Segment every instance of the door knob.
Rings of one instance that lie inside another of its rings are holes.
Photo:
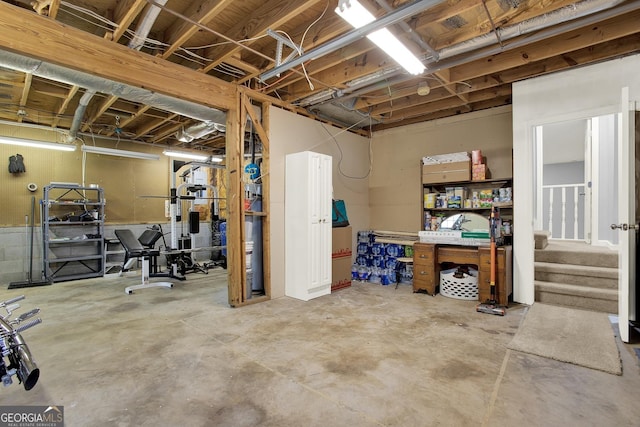
[[[632,230],[636,230],[640,229],[640,224],[635,224],[631,225],[627,224],[611,224],[611,226],[610,226],[612,230],[620,229],[624,231]]]

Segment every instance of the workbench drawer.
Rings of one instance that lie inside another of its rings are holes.
[[[490,270],[491,264],[491,257],[490,248],[479,248],[478,251],[479,261],[478,270]],[[504,270],[506,261],[505,250],[502,248],[497,248],[496,259],[497,264],[498,268]]]
[[[435,257],[435,251],[436,247],[435,245],[415,243],[413,247],[414,251],[413,256],[414,261],[414,265],[418,263],[429,263],[433,264]]]
[[[435,274],[433,268],[429,269],[416,269],[414,264],[413,279],[413,292],[425,292],[431,295],[435,294],[436,287]]]

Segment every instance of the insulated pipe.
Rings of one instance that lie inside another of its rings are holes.
[[[164,6],[167,2],[167,0],[155,0],[158,5],[148,4],[144,17],[139,22],[134,33],[133,37],[128,44],[128,47],[139,51],[143,46],[145,41],[151,30],[161,10],[161,6]]]
[[[201,122],[180,130],[176,132],[175,136],[179,141],[188,143],[193,141],[194,139],[198,139],[217,131],[223,133],[226,131],[226,126],[211,122]]]
[[[87,90],[80,99],[79,104],[76,109],[74,115],[73,119],[66,142],[70,143],[74,142],[76,138],[81,125],[84,114],[88,105],[90,101],[93,97],[97,91],[91,90]]]
[[[570,21],[610,9],[624,2],[624,0],[585,0],[522,22],[518,24],[497,29],[498,36],[503,42],[507,40],[545,28],[560,24],[570,24]],[[495,35],[489,33],[461,43],[454,46],[440,50],[439,55],[441,59],[452,57],[464,53],[495,44]]]
[[[144,42],[160,12],[160,8],[149,4],[146,14],[140,21],[137,27],[133,38],[128,45],[131,49],[139,50],[143,47]],[[89,88],[81,98],[78,106],[75,111],[67,142],[71,142],[75,141],[79,129],[86,109],[91,99],[95,95],[96,91]],[[161,0],[158,2],[164,5],[167,0]]]
[[[558,35],[590,24],[635,10],[640,7],[640,1],[636,0],[617,6],[625,2],[621,0],[586,0],[577,4],[565,7],[558,10],[500,30],[500,38],[504,41],[519,36],[539,31],[530,37],[521,39],[505,46],[494,45],[495,39],[491,33],[439,51],[439,59],[452,58],[448,61],[439,61],[427,62],[427,71],[432,73],[440,70],[463,64],[488,55],[497,54],[529,43]],[[331,89],[308,98],[311,102],[300,101],[299,105],[310,106],[333,101],[335,99],[346,100],[374,90],[386,88],[390,83],[386,80],[381,82],[371,81],[371,85],[363,87],[363,83],[336,91]],[[393,82],[398,83],[414,79],[416,76],[396,75]],[[469,52],[474,53],[463,57],[461,55]],[[491,49],[481,49],[492,45]],[[549,29],[553,24],[558,26]],[[386,74],[386,78],[393,77]]]
[[[0,51],[0,67],[7,68],[23,72],[29,72],[36,76],[68,84],[86,88],[102,93],[119,97],[133,102],[142,103],[165,111],[169,111],[201,121],[210,121],[222,124],[226,124],[226,113],[217,109],[178,99],[140,88],[116,82],[89,74],[77,71],[35,59],[26,57],[6,51]]]

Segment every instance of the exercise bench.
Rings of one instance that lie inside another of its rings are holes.
[[[115,230],[115,235],[119,240],[125,251],[125,256],[123,273],[131,260],[138,259],[142,259],[142,284],[130,286],[125,288],[125,294],[131,294],[135,290],[153,287],[165,287],[172,288],[174,283],[168,282],[149,282],[150,273],[153,263],[153,269],[157,269],[157,258],[159,255],[159,250],[149,247],[145,247],[138,238],[137,240],[132,232],[126,229]],[[148,229],[141,237],[146,242],[155,241],[148,231],[153,231]]]

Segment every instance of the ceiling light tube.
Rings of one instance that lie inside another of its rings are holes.
[[[84,152],[90,153],[124,157],[140,159],[147,160],[159,160],[160,156],[156,154],[145,153],[141,152],[122,150],[96,146],[82,145],[81,149]]]
[[[184,152],[169,150],[162,151],[166,156],[179,158],[195,160],[204,161],[209,160],[210,156],[209,155],[199,154],[188,152]],[[215,158],[213,158],[210,160],[220,162],[223,160]]]
[[[367,35],[367,37],[390,56],[411,74],[418,75],[422,73],[426,68],[418,58],[396,37],[385,27]],[[356,0],[341,0],[335,11],[340,17],[346,21],[356,29],[361,28],[375,21],[375,17],[363,6]]]
[[[39,141],[27,139],[10,137],[0,136],[0,144],[14,145],[28,147],[50,149],[58,150],[63,151],[75,151],[77,146],[70,144],[56,143]]]
[[[442,0],[417,0],[412,3],[408,3],[381,17],[374,22],[370,23],[359,29],[355,29],[340,37],[332,40],[293,59],[264,73],[259,76],[260,80],[265,81],[288,70],[311,60],[315,60],[350,44],[360,39],[370,32],[411,17],[433,6],[440,4]]]

